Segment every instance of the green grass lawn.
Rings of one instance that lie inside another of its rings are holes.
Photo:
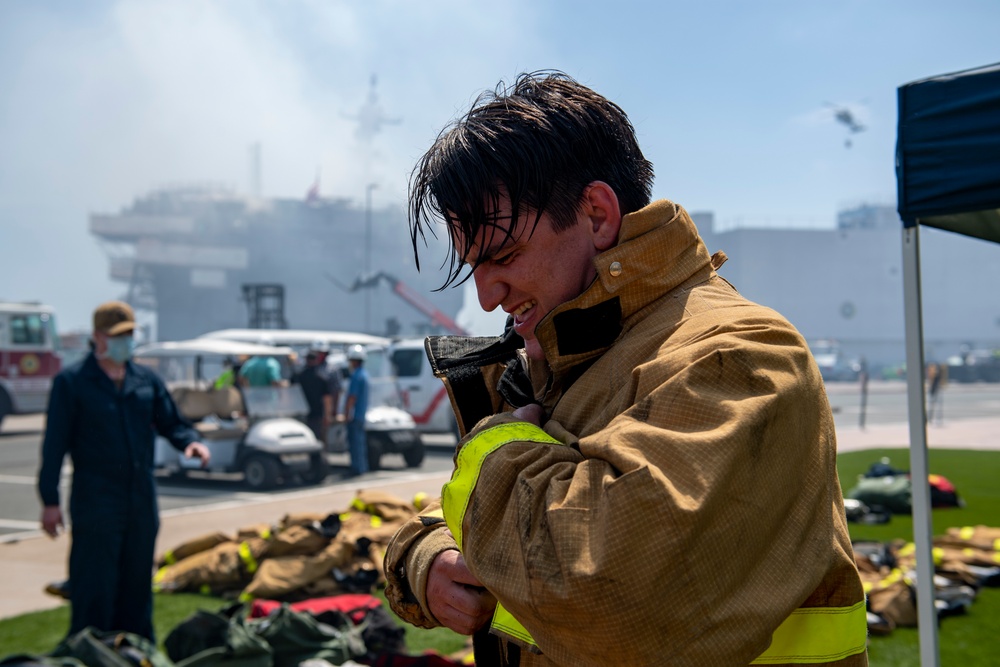
[[[954,483],[959,495],[967,505],[962,508],[932,510],[932,535],[943,534],[947,528],[981,524],[1000,527],[1000,452],[940,450],[931,450],[929,454],[929,471],[946,477]],[[967,615],[942,619],[939,625],[938,639],[941,664],[968,667],[985,667],[999,664],[997,630],[1000,626],[1000,589],[983,588]],[[898,628],[886,637],[872,637],[869,646],[869,660],[873,667],[910,667],[919,664],[919,641],[917,628]],[[838,461],[841,483],[845,493],[856,483],[857,477],[883,456],[890,457],[893,468],[910,469],[909,452],[903,449],[884,449],[841,454]],[[851,539],[885,541],[900,538],[912,541],[913,525],[911,516],[895,515],[889,523],[874,526],[850,524]]]
[[[933,533],[942,535],[947,527],[982,524],[996,526],[1000,524],[1000,452],[934,450],[930,452],[929,469],[950,479],[966,503],[966,508],[933,511]],[[1000,625],[1000,589],[983,589],[968,615],[943,619],[940,626],[939,639],[941,664],[968,667],[984,667],[1000,664],[997,654],[997,629]],[[46,653],[56,646],[68,627],[68,607],[64,607],[0,620],[0,658],[16,653]],[[916,628],[898,628],[888,637],[871,637],[869,653],[871,667],[909,667],[919,664],[918,634]],[[174,626],[197,609],[217,610],[228,602],[214,597],[189,594],[155,595],[154,622],[160,644]],[[894,467],[909,469],[908,453],[900,448],[842,454],[838,460],[841,482],[845,492],[853,486],[858,476],[881,457],[889,456]],[[415,654],[431,648],[447,655],[465,646],[465,638],[443,628],[427,630],[406,626],[409,650]],[[887,524],[872,526],[851,524],[852,539],[886,541],[898,538],[912,539],[911,517],[897,515]]]

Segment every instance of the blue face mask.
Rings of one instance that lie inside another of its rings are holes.
[[[132,357],[135,346],[135,342],[132,336],[122,336],[118,337],[111,337],[107,339],[107,350],[104,357],[122,365]]]

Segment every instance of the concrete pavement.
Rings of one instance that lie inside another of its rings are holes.
[[[347,481],[328,486],[252,501],[237,501],[163,512],[158,540],[158,552],[198,535],[213,531],[234,532],[241,527],[263,522],[276,523],[285,513],[304,512],[337,512],[345,510],[359,488],[378,488],[403,498],[412,498],[418,491],[437,496],[448,477],[446,473],[406,473],[390,480],[379,480],[365,484],[364,479]],[[43,588],[47,583],[65,578],[69,541],[65,535],[53,540],[42,536],[0,545],[0,577],[4,594],[0,598],[0,619],[28,612],[61,606],[62,601],[44,593]],[[947,421],[941,426],[928,426],[928,441],[931,448],[1000,449],[1000,415],[994,418],[967,419]],[[907,423],[873,425],[864,430],[854,427],[840,427],[837,434],[839,451],[846,452],[883,447],[909,447],[909,433]],[[4,432],[25,428],[17,416],[4,423]]]

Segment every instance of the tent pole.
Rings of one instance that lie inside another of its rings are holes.
[[[928,480],[928,458],[924,380],[924,367],[919,236],[919,221],[913,226],[904,226],[902,240],[908,408],[910,443],[910,471],[912,482],[912,513],[917,572],[917,606],[919,630],[920,661],[921,667],[939,667],[939,658],[937,616],[935,605],[933,577],[932,532],[930,490]]]

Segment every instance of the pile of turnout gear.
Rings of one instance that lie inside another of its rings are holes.
[[[369,593],[384,582],[383,556],[386,545],[399,526],[426,504],[426,494],[418,494],[411,503],[380,491],[360,491],[345,511],[326,514],[289,514],[275,525],[263,524],[243,528],[231,536],[217,531],[177,545],[160,556],[152,586],[160,593],[189,592],[209,593],[235,601],[215,612],[200,610],[171,630],[164,641],[165,654],[143,637],[123,632],[101,632],[90,627],[65,639],[50,653],[43,656],[14,655],[0,660],[0,666],[57,665],[65,667],[215,667],[220,664],[259,667],[323,667],[327,665],[371,665],[377,667],[458,667],[471,664],[471,646],[453,657],[436,654],[408,655],[405,644],[405,631],[376,597]]]
[[[334,665],[385,667],[461,667],[467,663],[435,653],[408,655],[405,651],[404,631],[392,618],[378,599],[366,594],[346,594],[294,604],[257,600],[251,604],[236,603],[214,612],[199,610],[175,627],[164,640],[165,654],[145,638],[130,633],[97,631],[87,628],[65,639],[50,653],[44,656],[16,655],[0,660],[0,665],[19,667],[39,666],[80,667],[328,667]]]
[[[883,457],[880,461],[872,464],[864,475],[859,476],[857,484],[844,494],[847,521],[872,524],[889,522],[892,514],[904,514],[908,515],[912,513],[912,480],[908,471],[894,468],[887,457]],[[953,483],[944,476],[931,473],[928,477],[931,504],[934,509],[965,506]]]
[[[974,527],[948,528],[945,535],[934,537],[933,542],[935,604],[939,618],[966,613],[982,587],[1000,587],[1000,528],[979,525]],[[867,597],[869,632],[874,635],[890,634],[896,627],[913,627],[917,626],[915,546],[899,540],[889,543],[855,541],[853,545],[857,564]]]
[[[388,541],[402,523],[417,512],[415,505],[383,492],[360,491],[346,511],[326,514],[310,513],[285,515],[277,525],[264,524],[245,527],[232,536],[220,532],[204,535],[174,547],[163,554],[153,580],[154,590],[161,593],[199,592],[243,600],[264,599],[291,601],[348,593],[369,592],[384,582],[383,555]]]

